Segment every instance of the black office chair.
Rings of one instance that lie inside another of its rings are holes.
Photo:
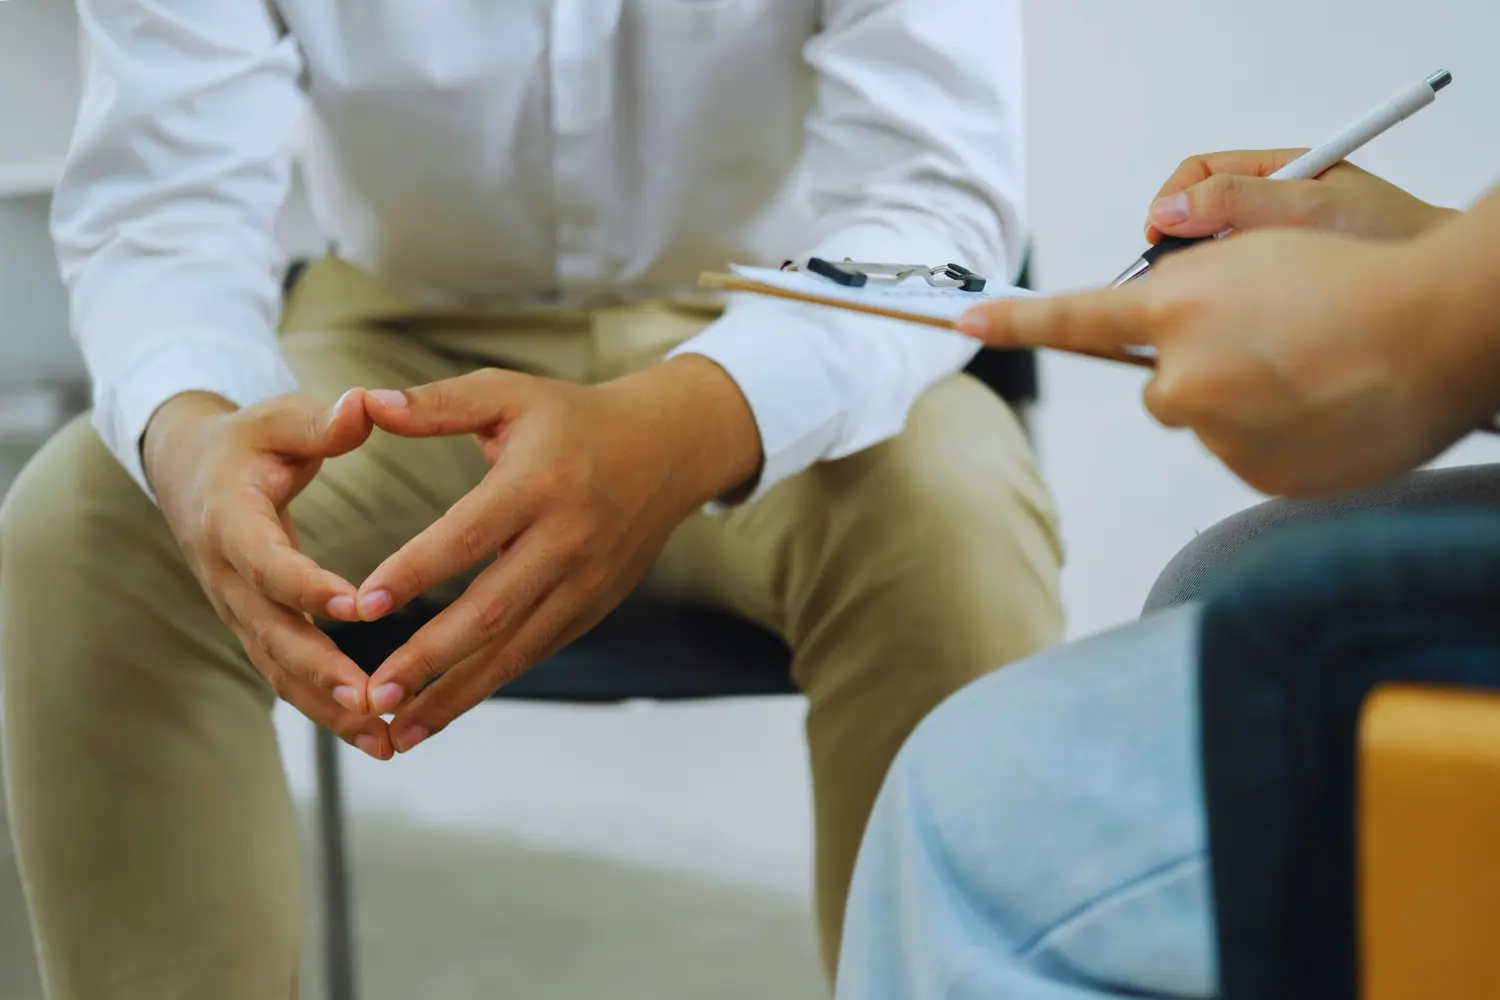
[[[679,701],[798,694],[790,673],[791,652],[778,636],[718,609],[667,603],[639,596],[629,599],[588,634],[493,695],[498,699],[578,704],[608,704],[636,700]],[[324,905],[326,973],[329,1000],[353,1000],[356,994],[349,880],[346,856],[337,737],[319,727],[315,736],[317,823]],[[330,626],[327,631],[354,662],[370,673],[441,609],[429,602],[418,602],[379,623]],[[968,366],[968,371],[1009,403],[1023,422],[1039,395],[1038,363],[1034,352],[985,350]],[[289,292],[306,265],[298,263],[289,269],[284,290]],[[1017,284],[1031,288],[1029,268],[1024,266]]]

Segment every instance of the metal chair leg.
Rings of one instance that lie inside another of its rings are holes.
[[[340,746],[337,737],[321,727],[315,727],[317,835],[320,853],[326,976],[328,1000],[355,1000],[354,961],[350,897],[343,818],[343,804],[338,757]]]

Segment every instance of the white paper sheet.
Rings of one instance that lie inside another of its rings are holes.
[[[823,277],[805,272],[731,265],[735,275],[760,284],[828,301],[872,306],[932,319],[955,321],[973,306],[993,300],[1033,297],[1035,293],[1018,287],[990,283],[984,292],[971,292],[933,287],[917,276],[893,285],[872,282],[861,288],[848,288]]]

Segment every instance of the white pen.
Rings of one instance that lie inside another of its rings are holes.
[[[1454,80],[1450,72],[1443,70],[1406,89],[1380,105],[1317,147],[1276,171],[1269,180],[1303,180],[1316,178],[1383,133],[1434,102],[1437,94]],[[1116,288],[1146,275],[1154,263],[1165,256],[1207,240],[1226,236],[1227,232],[1210,237],[1190,238],[1166,237],[1149,249],[1114,281]]]

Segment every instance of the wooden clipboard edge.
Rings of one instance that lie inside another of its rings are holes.
[[[700,277],[700,286],[727,291],[745,292],[882,317],[953,331],[954,325],[943,320],[867,305],[821,298],[764,284],[730,273],[705,272]]]
[[[702,272],[699,279],[700,286],[724,291],[754,294],[881,317],[956,332],[955,324],[943,320],[879,307],[822,298],[765,284],[728,272]],[[1072,350],[1067,352],[1094,358],[1122,363],[1137,367],[1154,368],[1154,360],[1122,352],[1118,354],[1085,350]]]

